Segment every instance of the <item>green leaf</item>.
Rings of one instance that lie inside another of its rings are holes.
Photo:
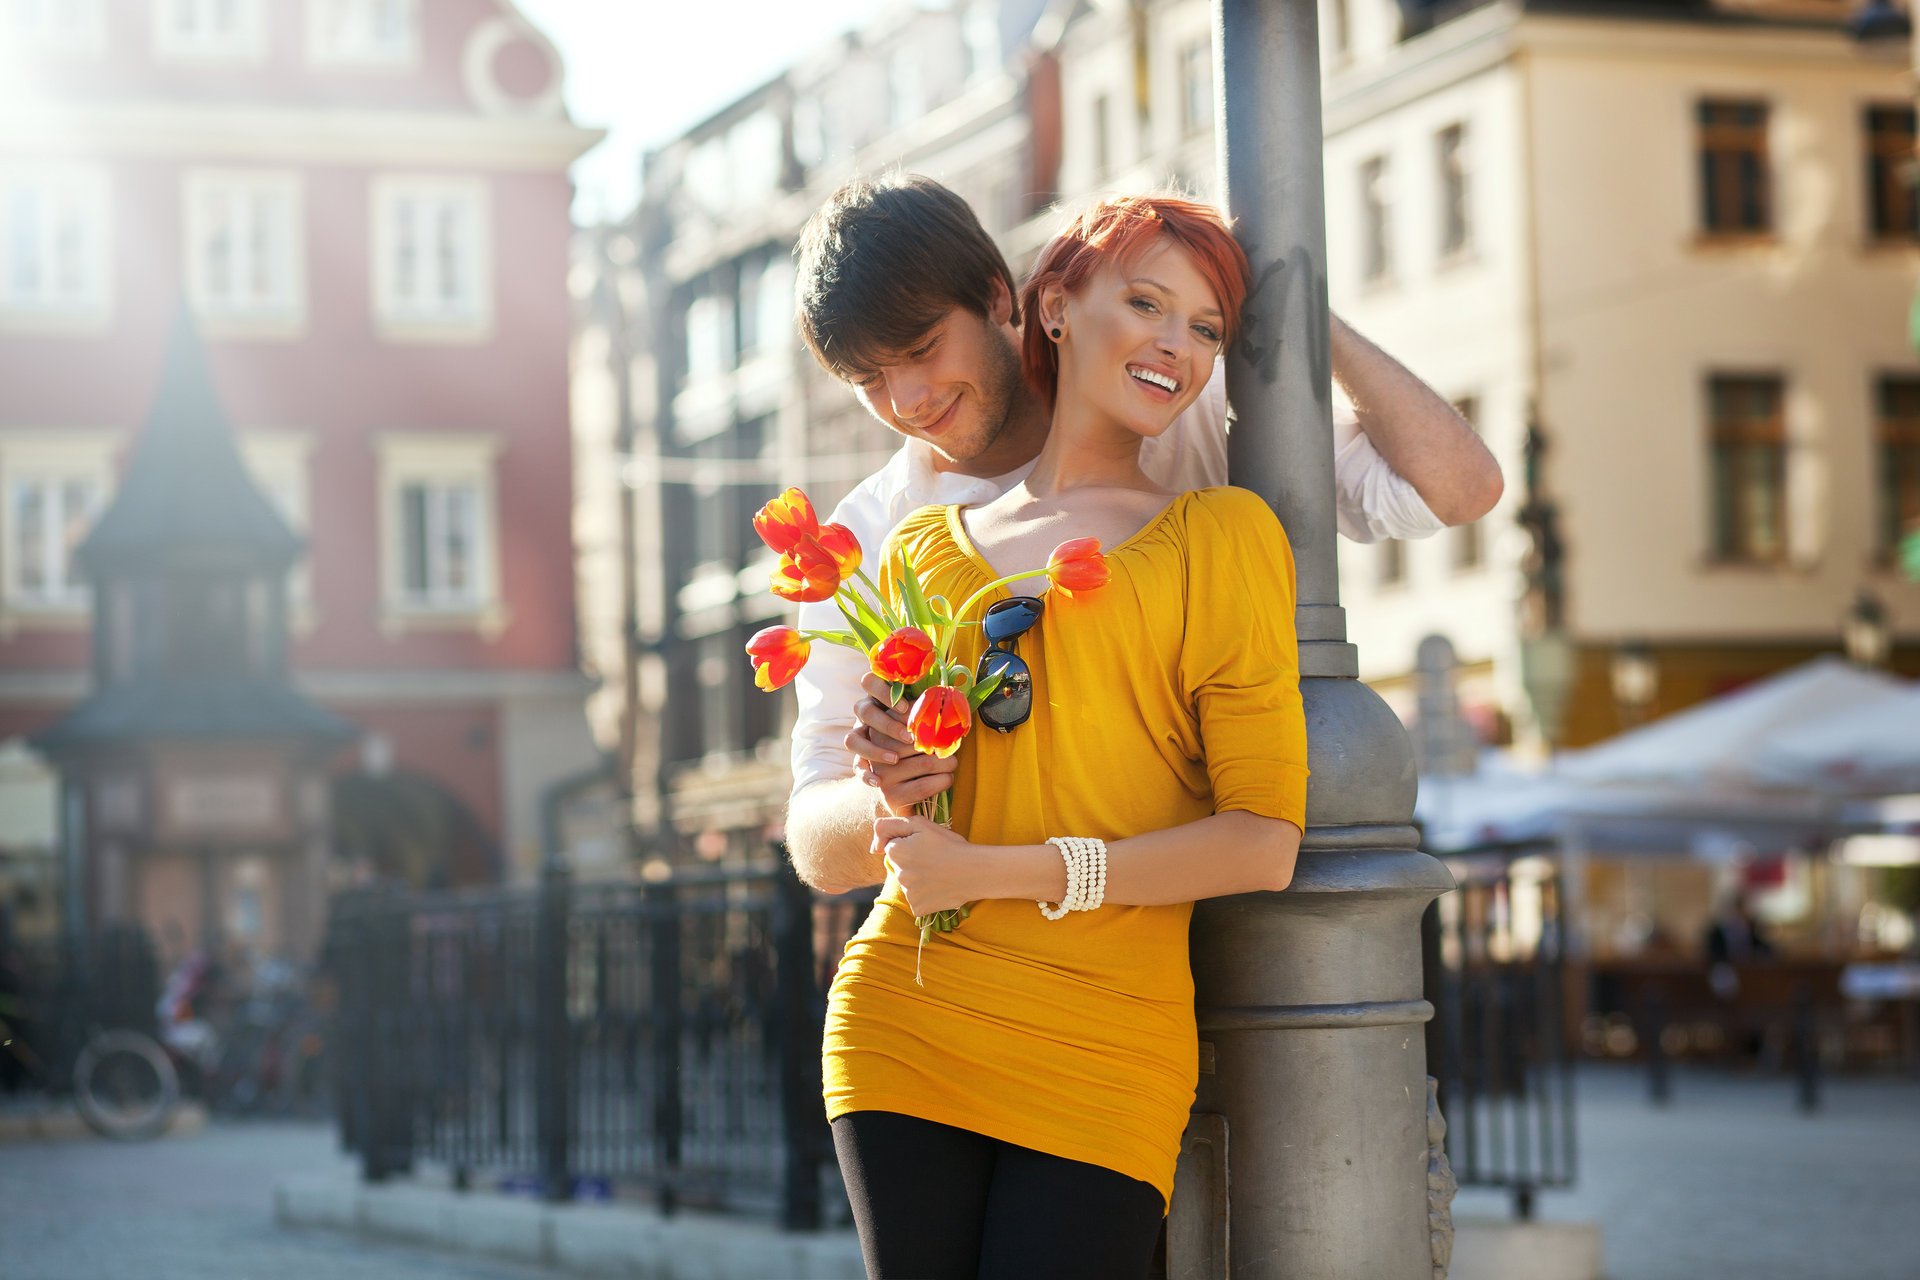
[[[865,650],[870,651],[884,639],[886,632],[878,629],[869,621],[870,611],[856,599],[854,607],[850,607],[845,595],[836,595],[835,601]]]
[[[970,709],[976,712],[983,703],[997,688],[1002,681],[1001,673],[996,674],[976,684],[968,694]]]
[[[905,615],[910,624],[926,629],[933,625],[932,615],[922,586],[904,549],[897,551],[898,572],[897,577]]]
[[[890,697],[889,706],[898,706],[905,695],[907,686],[897,682],[890,682],[888,686]]]

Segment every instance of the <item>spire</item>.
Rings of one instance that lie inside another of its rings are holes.
[[[90,577],[129,566],[287,567],[302,553],[303,542],[254,484],[237,449],[233,429],[215,391],[205,350],[190,316],[183,305],[169,343],[160,389],[113,501],[75,552]]]

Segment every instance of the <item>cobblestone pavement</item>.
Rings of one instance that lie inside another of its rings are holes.
[[[1582,1070],[1578,1096],[1578,1183],[1571,1191],[1543,1193],[1536,1216],[1545,1219],[1599,1221],[1609,1280],[1920,1280],[1920,1081],[1829,1079],[1820,1112],[1804,1116],[1795,1109],[1792,1083],[1782,1076],[1744,1077],[1678,1073],[1672,1103],[1663,1110],[1649,1104],[1642,1072],[1608,1067]],[[1511,1206],[1502,1194],[1467,1190],[1456,1200],[1455,1215],[1504,1217]]]
[[[211,1126],[202,1133],[143,1144],[119,1144],[93,1139],[0,1145],[0,1276],[7,1280],[550,1280],[554,1272],[391,1246],[372,1246],[341,1233],[293,1231],[276,1226],[272,1216],[272,1182],[281,1173],[349,1167],[325,1125],[249,1123]]]

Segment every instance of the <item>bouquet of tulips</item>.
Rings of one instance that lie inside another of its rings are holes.
[[[1097,538],[1074,539],[1056,547],[1046,568],[1005,576],[980,588],[955,609],[944,596],[927,596],[908,556],[900,551],[893,566],[895,593],[889,598],[862,570],[862,549],[851,531],[839,524],[821,524],[807,496],[791,487],[762,507],[752,520],[756,532],[781,559],[772,574],[771,589],[776,596],[797,604],[834,600],[850,629],[823,632],[776,625],[757,632],[746,645],[759,689],[770,692],[786,686],[806,664],[815,640],[861,651],[873,673],[889,684],[893,704],[912,698],[907,724],[916,751],[943,758],[954,754],[973,725],[974,714],[1000,681],[997,675],[982,681],[951,657],[955,637],[962,628],[981,625],[969,615],[998,588],[1023,579],[1047,576],[1050,588],[1067,597],[1103,586],[1109,576]],[[954,930],[971,909],[963,907],[916,918],[923,945],[932,934]],[[916,807],[918,812],[943,825],[950,821],[950,793],[945,791]]]

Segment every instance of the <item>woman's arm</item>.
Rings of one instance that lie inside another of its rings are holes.
[[[1106,904],[1128,906],[1164,905],[1257,891],[1278,891],[1290,884],[1303,831],[1291,822],[1235,809],[1165,830],[1108,842]],[[1007,846],[976,845],[922,817],[882,818],[874,824],[874,844],[895,867],[904,894],[918,916],[979,901],[999,898],[1059,902],[1066,892],[1065,863],[1057,847],[1047,843]]]

